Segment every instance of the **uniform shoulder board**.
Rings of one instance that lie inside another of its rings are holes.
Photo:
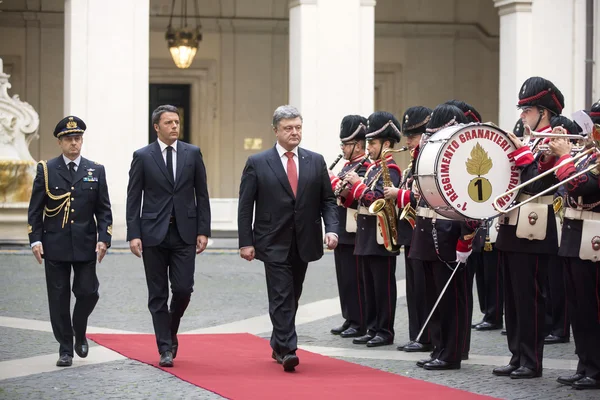
[[[96,165],[102,166],[100,165],[103,165],[95,161],[92,162]]]

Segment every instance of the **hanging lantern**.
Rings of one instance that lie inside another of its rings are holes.
[[[182,0],[181,26],[177,29],[172,27],[172,22],[175,5],[175,0],[173,0],[169,23],[165,37],[167,41],[170,52],[174,62],[177,67],[183,69],[190,67],[193,61],[202,37],[196,15],[196,25],[195,29],[189,28],[187,24],[187,0]],[[196,0],[195,4],[196,10],[196,14],[198,14],[198,5]]]

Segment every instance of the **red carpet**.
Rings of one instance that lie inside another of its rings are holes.
[[[187,335],[183,334],[179,336],[179,351],[173,368],[160,368],[183,380],[230,399],[297,399],[310,400],[339,398],[348,399],[429,399],[460,400],[491,399],[488,397],[475,394],[393,374],[317,354],[299,350],[300,364],[293,373],[285,373],[280,365],[271,359],[271,351],[268,341],[249,334]],[[92,334],[88,338],[129,358],[158,367],[158,355],[154,335]],[[446,373],[459,374],[460,370]]]

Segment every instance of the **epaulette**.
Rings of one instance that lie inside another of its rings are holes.
[[[101,165],[99,166],[103,165],[95,161],[92,162],[96,165]]]

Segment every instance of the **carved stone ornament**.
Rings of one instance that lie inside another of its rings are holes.
[[[29,151],[28,147],[32,140],[38,138],[39,116],[32,106],[20,100],[18,95],[8,96],[8,90],[11,86],[8,75],[3,72],[3,62],[0,58],[0,203],[11,203],[26,202],[30,199],[33,178],[35,173],[35,161]]]
[[[539,217],[538,217],[537,213],[533,212],[531,212],[528,216],[528,220],[531,226],[536,224]]]

